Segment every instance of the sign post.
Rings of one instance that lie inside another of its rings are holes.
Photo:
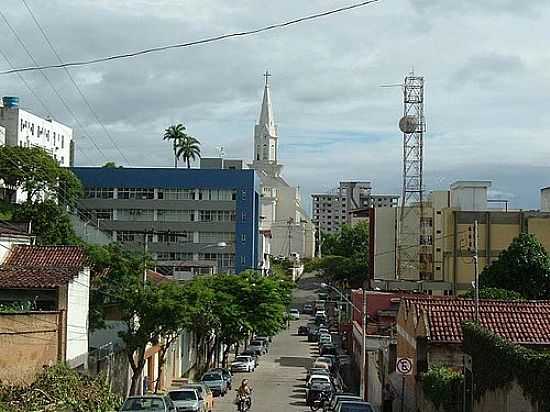
[[[403,412],[404,410],[404,404],[405,382],[406,376],[412,375],[413,371],[413,361],[411,358],[407,358],[403,357],[404,358],[398,358],[396,364],[396,372],[402,376],[402,381],[400,399],[401,400],[400,407],[400,411]]]

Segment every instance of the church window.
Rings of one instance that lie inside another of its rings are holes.
[[[269,158],[268,153],[268,145],[266,144],[264,144],[263,149],[263,155],[264,159],[268,159]]]

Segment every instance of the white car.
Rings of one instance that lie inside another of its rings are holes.
[[[306,387],[308,387],[309,388],[313,382],[323,382],[332,383],[330,376],[317,374],[314,374],[310,376],[306,383]]]
[[[299,309],[290,309],[289,314],[290,319],[295,320],[299,320],[300,318],[300,314],[298,310]]]
[[[186,388],[180,389],[172,390],[168,392],[168,396],[173,402],[179,411],[200,412],[205,412],[205,407],[204,402],[202,402],[198,394],[196,389]]]
[[[238,355],[231,364],[231,372],[250,372],[254,371],[255,367],[255,363],[254,359],[250,356]]]
[[[318,316],[326,316],[326,313],[324,309],[320,310],[322,309],[317,309],[315,313],[316,318]]]
[[[327,334],[323,334],[319,336],[319,340],[318,342],[320,347],[323,344],[332,343],[332,339],[331,335]]]

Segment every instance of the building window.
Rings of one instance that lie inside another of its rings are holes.
[[[154,199],[154,189],[136,188],[118,188],[117,195],[118,199],[126,199],[149,200]]]
[[[193,260],[193,254],[191,253],[179,252],[157,252],[157,260],[179,261],[186,261]]]
[[[246,200],[246,190],[242,190],[241,193],[241,198],[242,200]]]
[[[190,222],[194,221],[194,210],[163,210],[161,209],[157,211],[157,221],[162,222]]]
[[[112,220],[113,216],[113,209],[97,209],[92,211],[95,216],[96,220]]]
[[[246,213],[244,210],[241,215],[241,221],[244,222],[246,221]]]
[[[217,254],[215,253],[200,253],[199,256],[199,260],[212,261],[216,261],[217,259]]]
[[[85,190],[84,197],[86,198],[95,199],[93,198],[102,199],[113,199],[114,195],[114,189],[112,188],[88,188],[86,189]]]
[[[442,267],[438,266],[437,265],[436,270],[441,270],[441,268]]]
[[[218,254],[218,266],[221,268],[233,268],[234,266],[234,254],[225,253],[223,254]]]
[[[436,213],[437,215],[441,215],[443,213],[441,211],[437,211]]]
[[[192,242],[192,234],[185,232],[161,232],[157,234],[157,243],[188,243]]]
[[[436,234],[441,234],[441,230],[436,230]]]
[[[245,265],[246,263],[246,256],[241,256],[241,259],[240,260],[242,265]]]
[[[154,214],[153,210],[137,209],[119,209],[117,213],[117,220],[122,221],[153,221]]]
[[[157,194],[157,198],[163,200],[195,200],[195,189],[179,189],[158,189]]]
[[[64,135],[62,135],[61,140],[61,147],[63,150],[64,146]]]
[[[219,242],[234,243],[235,239],[235,232],[199,232],[199,243],[210,244],[218,243]]]
[[[235,221],[235,211],[231,211],[209,210],[200,210],[199,215],[201,222],[230,222]]]
[[[246,234],[241,234],[241,242],[246,242]]]

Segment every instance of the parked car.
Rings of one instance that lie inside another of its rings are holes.
[[[334,411],[336,407],[338,402],[343,401],[362,401],[361,397],[351,393],[340,392],[336,392],[329,403],[328,408],[327,406],[328,411],[332,412]]]
[[[249,348],[255,351],[256,347],[259,348],[260,352],[260,355],[266,354],[267,352],[267,346],[266,342],[262,340],[255,339],[251,341],[248,347]]]
[[[207,412],[211,412],[213,408],[214,402],[213,396],[212,392],[208,386],[202,383],[198,382],[196,383],[188,383],[183,386],[184,389],[189,388],[197,390],[200,399],[204,404],[205,408]]]
[[[265,336],[257,336],[253,339],[258,340],[263,342],[266,349],[266,353],[269,352],[269,347],[271,342],[269,337]]]
[[[307,336],[309,332],[309,328],[306,326],[303,325],[298,327],[298,335],[301,336]]]
[[[247,350],[242,351],[240,355],[247,356],[249,356],[253,358],[255,365],[255,367],[257,367],[259,363],[258,355],[257,355],[256,351],[247,349]]]
[[[212,392],[214,396],[224,396],[228,389],[226,382],[223,377],[223,375],[219,372],[207,372],[201,377],[200,382],[205,384]]]
[[[206,412],[206,406],[204,402],[200,398],[196,389],[186,388],[170,390],[167,395],[172,400],[176,407],[178,412]]]
[[[311,368],[307,371],[306,376],[306,381],[308,380],[310,376],[315,375],[323,375],[330,376],[330,371],[324,368]]]
[[[330,371],[330,364],[327,363],[322,361],[315,361],[312,366],[312,368],[323,368],[327,370],[328,371]]]
[[[327,364],[329,365],[329,369],[330,371],[334,371],[336,366],[336,363],[334,359],[329,357],[319,357],[317,358],[316,358],[314,363],[322,362]]]
[[[361,401],[343,401],[338,403],[336,407],[335,412],[374,412],[373,408],[369,402]]]
[[[322,324],[326,325],[327,323],[327,317],[325,315],[319,314],[321,315],[315,316],[315,320],[314,320],[317,325],[321,325]]]
[[[308,342],[315,342],[318,340],[319,336],[318,332],[318,328],[319,327],[315,326],[311,328],[309,328],[308,337]]]
[[[238,355],[231,364],[231,371],[234,372],[250,372],[254,371],[255,367],[255,363],[254,359],[250,356],[248,356]]]
[[[331,335],[327,334],[320,334],[319,337],[318,341],[319,347],[324,344],[332,343],[332,339]]]
[[[325,382],[332,383],[332,381],[331,377],[326,375],[327,374],[315,374],[310,376],[308,380],[306,382],[306,387],[311,387],[312,384],[318,382]]]
[[[227,389],[230,390],[232,389],[232,375],[230,370],[226,368],[211,368],[206,372],[219,372],[223,375],[222,376],[226,383]]]
[[[302,308],[303,313],[310,314],[314,313],[313,312],[313,305],[309,303],[307,303],[303,305],[303,310]]]
[[[289,314],[290,320],[299,320],[300,318],[300,314],[298,310],[294,308],[289,310]]]
[[[335,345],[331,343],[326,343],[328,344],[321,344],[319,350],[320,356],[329,355],[337,356],[337,349]]]
[[[325,392],[330,394],[334,393],[334,388],[332,383],[322,382],[314,382],[310,387],[306,389],[306,406],[312,405],[315,401],[319,399],[322,393]]]
[[[127,398],[123,404],[120,410],[126,412],[177,412],[176,406],[168,396],[154,395],[146,396],[132,396]]]

